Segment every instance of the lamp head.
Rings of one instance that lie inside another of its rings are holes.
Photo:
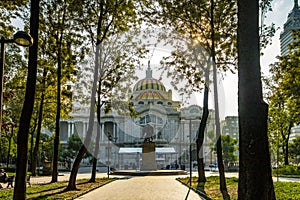
[[[21,46],[28,47],[32,46],[33,44],[33,38],[27,33],[23,31],[19,31],[15,33],[13,39],[15,43]]]

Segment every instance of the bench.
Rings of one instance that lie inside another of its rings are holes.
[[[5,183],[7,183],[7,189],[9,186],[14,187],[13,185],[14,179],[16,177],[12,176],[8,176],[5,180],[1,180],[0,183]],[[26,185],[27,183],[30,187],[31,186],[30,179],[31,176],[29,175],[27,176],[26,177]],[[2,185],[0,184],[0,190],[2,187]]]
[[[14,177],[15,176],[9,176],[4,179],[1,179],[0,182],[1,183],[7,183],[7,189],[9,186],[13,187]],[[0,184],[0,188],[2,188],[2,185]]]
[[[7,183],[7,189],[9,186],[13,187],[14,177],[15,176],[9,176],[7,177],[7,181],[8,185]]]

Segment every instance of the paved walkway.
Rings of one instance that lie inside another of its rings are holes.
[[[137,177],[113,176],[109,176],[112,178],[114,177],[119,179],[101,187],[82,196],[77,199],[79,200],[83,199],[88,200],[130,200],[201,200],[200,196],[193,191],[176,180],[177,177],[186,177],[184,176],[135,176]],[[32,184],[49,183],[51,180],[51,176],[43,176],[39,177],[31,177],[30,183]],[[58,177],[58,181],[65,181],[69,180],[69,173],[65,173]],[[85,173],[83,174],[78,174],[76,179],[90,178],[90,173]],[[107,173],[97,173],[97,178],[107,177]],[[6,184],[1,184],[5,187],[6,187]]]
[[[178,176],[138,176],[134,177],[114,176],[109,176],[112,177],[120,178],[120,179],[101,187],[82,196],[77,199],[78,200],[84,199],[89,200],[97,199],[106,200],[144,200],[142,199],[149,200],[186,200],[197,200],[201,199],[198,194],[191,190],[190,190],[175,179],[178,177],[185,177],[184,175]],[[31,177],[31,184],[49,183],[51,180],[51,176],[43,176],[39,177]],[[58,181],[69,181],[69,173],[65,173],[58,177]],[[287,181],[300,182],[300,178],[286,178],[280,177],[278,181]],[[77,175],[77,179],[90,178],[90,173],[80,173]],[[206,172],[206,176],[218,176],[218,172]],[[238,177],[238,173],[226,173],[226,177]],[[97,178],[107,177],[107,173],[97,173]],[[6,188],[6,183],[1,183],[4,188]],[[197,172],[193,172],[193,176],[197,176]],[[278,179],[273,176],[273,180],[274,182]]]
[[[78,198],[77,200],[133,200],[193,200],[197,200],[201,199],[198,194],[186,187],[176,180],[176,176],[146,176],[142,177],[130,177],[127,179],[121,179],[113,182],[101,187]]]

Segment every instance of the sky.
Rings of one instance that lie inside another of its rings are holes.
[[[264,75],[269,75],[269,65],[276,61],[276,57],[280,55],[280,42],[279,40],[280,34],[283,30],[283,24],[286,22],[288,14],[292,9],[294,5],[294,0],[273,0],[272,7],[273,11],[268,13],[264,23],[268,24],[275,23],[275,26],[279,28],[272,39],[272,43],[268,45],[266,49],[263,50],[264,55],[261,58],[261,70]],[[218,88],[219,96],[219,101],[220,119],[223,120],[227,116],[238,116],[238,73],[234,74],[228,73],[224,79],[220,81],[221,83]],[[197,95],[194,97],[198,105],[202,106],[202,95]],[[214,104],[212,96],[210,94],[209,101],[209,107],[214,109]],[[163,81],[166,86],[169,87],[166,84],[167,81]],[[176,97],[173,93],[174,98],[177,100]]]
[[[268,13],[265,20],[266,24],[275,23],[276,27],[279,27],[275,35],[272,40],[272,44],[268,46],[263,51],[264,55],[261,58],[261,70],[264,74],[268,74],[269,69],[269,65],[277,61],[275,57],[280,55],[280,42],[279,40],[280,34],[283,30],[283,24],[286,22],[288,14],[292,9],[294,5],[294,0],[273,0],[272,7],[273,11]],[[225,97],[224,102],[221,102],[224,99],[220,99],[220,111],[221,111],[220,115],[220,119],[224,119],[225,116],[237,116],[238,112],[237,99],[237,86],[238,88],[237,74],[233,75],[227,75],[223,81]]]
[[[261,70],[264,74],[268,74],[270,64],[276,62],[276,56],[280,55],[280,45],[279,38],[280,34],[283,30],[283,24],[286,22],[288,13],[291,11],[294,5],[294,0],[273,0],[272,5],[273,11],[268,13],[264,23],[269,24],[273,22],[279,29],[276,33],[272,40],[272,44],[268,46],[263,51],[264,54],[261,58]],[[223,120],[227,116],[238,116],[238,79],[237,74],[227,74],[225,78],[220,81],[219,94],[219,101],[220,119]],[[196,95],[194,98],[198,105],[202,106],[202,95]],[[214,107],[213,99],[210,95],[209,104],[210,108]],[[173,95],[176,100],[180,100],[180,98],[173,89]],[[167,88],[169,85],[167,80],[162,80]],[[162,57],[162,51],[156,51]],[[157,64],[154,60],[150,60],[154,65]],[[142,72],[142,79],[143,77],[145,72]],[[144,65],[147,65],[147,61],[146,61]],[[155,69],[154,72],[155,75]]]
[[[262,71],[267,73],[269,64],[273,63],[276,59],[276,56],[280,55],[280,45],[279,38],[280,34],[283,30],[283,24],[286,22],[288,14],[292,9],[294,5],[294,0],[273,0],[273,11],[268,13],[266,20],[266,23],[270,23],[273,22],[279,29],[274,36],[272,45],[270,45],[263,51],[265,55],[261,58]]]

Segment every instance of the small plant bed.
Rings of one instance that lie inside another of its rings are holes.
[[[273,169],[273,176],[285,177],[298,178],[300,177],[300,166],[296,166],[289,165],[285,166],[275,169]]]
[[[68,184],[68,182],[60,182],[54,183],[40,184],[32,185],[31,187],[27,187],[26,192],[26,199],[30,200],[39,199],[73,199],[89,192],[115,180],[116,179],[111,179],[104,178],[100,179],[96,179],[96,182],[92,183],[90,183],[88,179],[85,179],[77,180],[76,183],[77,190],[69,191],[65,191],[66,188]],[[1,200],[9,200],[13,199],[13,189],[9,189],[11,190],[0,190],[0,194]]]
[[[217,176],[213,176],[209,177],[206,177],[207,180],[204,188],[207,196],[212,199],[215,200],[221,200],[223,199],[219,189],[219,177]],[[238,179],[233,177],[234,178],[226,178],[227,188],[228,192],[230,195],[231,199],[237,199],[237,191]],[[178,178],[177,180],[184,184],[184,185],[188,186],[190,185],[189,181],[189,177],[185,178]],[[197,185],[197,177],[193,177],[192,180],[192,188],[195,192],[196,191]]]
[[[287,199],[292,200],[296,200],[300,199],[300,183],[298,182],[274,182],[274,186],[275,190],[276,200],[285,200]],[[205,189],[206,195],[210,198],[214,200],[221,200],[223,199],[219,189],[219,177],[217,176],[212,176],[210,177],[206,177],[207,181],[205,185]],[[226,178],[226,183],[228,192],[231,198],[231,200],[235,200],[238,199],[237,193],[238,187],[238,179],[233,177],[234,178]],[[188,187],[189,187],[189,177],[185,178],[178,178],[177,180]],[[192,182],[192,189],[196,191],[197,183],[197,177],[193,177]]]

